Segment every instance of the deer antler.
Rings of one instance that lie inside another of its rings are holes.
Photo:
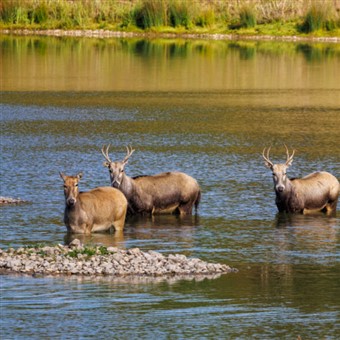
[[[270,146],[267,151],[267,155],[265,155],[265,152],[266,148],[264,148],[262,155],[265,161],[267,166],[272,167],[275,165],[270,161],[269,157],[269,153],[271,148]]]
[[[290,166],[293,160],[294,155],[295,151],[293,148],[293,151],[291,155],[289,155],[289,151],[287,146],[284,143],[284,145],[286,149],[286,151],[287,159],[285,164],[288,166]]]
[[[112,163],[112,161],[111,161],[109,156],[108,153],[110,147],[110,143],[106,148],[105,150],[105,146],[104,144],[101,150],[104,157],[109,163]]]
[[[127,163],[127,162],[129,158],[135,150],[130,146],[130,148],[129,150],[129,146],[126,146],[127,151],[127,155],[125,157],[123,161],[123,163]]]

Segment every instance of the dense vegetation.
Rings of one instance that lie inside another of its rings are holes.
[[[181,33],[185,32],[198,33],[225,33],[236,32],[242,34],[262,34],[285,35],[308,34],[318,35],[339,36],[340,28],[340,8],[335,7],[340,4],[333,0],[1,0],[0,5],[0,28],[59,29],[105,29],[121,31],[144,31]]]

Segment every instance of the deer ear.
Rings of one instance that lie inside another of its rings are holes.
[[[108,162],[103,162],[103,166],[109,168],[110,163]]]
[[[76,177],[80,180],[83,176],[83,173],[81,172],[79,172]]]

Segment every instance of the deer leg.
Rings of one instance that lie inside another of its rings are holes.
[[[332,215],[336,213],[337,202],[338,200],[337,198],[336,200],[327,202],[326,207],[325,205],[326,214],[328,215]]]
[[[194,202],[190,201],[189,202],[182,204],[181,203],[178,207],[178,209],[180,213],[180,215],[188,215],[192,214],[192,209],[193,203]]]
[[[117,231],[122,231],[124,229],[125,221],[125,215],[119,219],[114,221],[114,229]]]

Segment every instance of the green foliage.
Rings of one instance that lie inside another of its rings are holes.
[[[255,10],[252,6],[244,5],[240,10],[239,14],[240,20],[240,26],[244,28],[248,28],[255,27],[256,25],[256,15]]]
[[[59,29],[119,29],[123,28],[148,30],[156,28],[160,31],[183,32],[183,29],[193,32],[203,32],[206,27],[213,33],[228,33],[228,28],[239,29],[245,34],[254,34],[265,31],[265,26],[269,25],[273,35],[281,35],[288,31],[295,35],[299,32],[309,33],[319,31],[332,35],[338,34],[340,23],[340,15],[336,13],[334,1],[303,0],[297,1],[267,0],[158,0],[20,0],[1,0],[0,5],[0,26],[8,28]],[[298,24],[307,2],[312,4],[307,10],[302,23]],[[286,29],[284,25],[289,25],[290,29]],[[278,33],[274,30],[278,28]]]
[[[190,10],[190,6],[189,2],[178,0],[173,0],[169,2],[169,7],[168,11],[169,15],[169,22],[172,27],[174,27],[183,26],[187,28],[191,25],[192,21]]]
[[[32,10],[31,21],[31,22],[39,24],[43,24],[44,23],[48,20],[48,16],[49,16],[47,3],[44,1],[40,2],[37,7]]]
[[[86,246],[86,247],[78,249],[75,249],[68,252],[67,255],[73,258],[77,258],[79,254],[80,255],[85,255],[91,257],[89,256],[98,255],[105,255],[109,254],[109,253],[106,247],[102,246],[96,247]]]
[[[167,26],[167,8],[165,0],[144,0],[134,8],[133,15],[136,26],[143,29],[148,29],[152,27]]]
[[[197,26],[206,27],[210,27],[214,25],[215,23],[216,18],[215,17],[215,13],[213,9],[211,8],[207,8],[207,9],[202,11],[198,16],[195,23],[196,23]]]
[[[310,33],[321,30],[328,30],[328,31],[336,29],[338,26],[331,8],[327,3],[321,3],[317,2],[312,4],[306,14],[303,22],[300,28],[301,32]]]

